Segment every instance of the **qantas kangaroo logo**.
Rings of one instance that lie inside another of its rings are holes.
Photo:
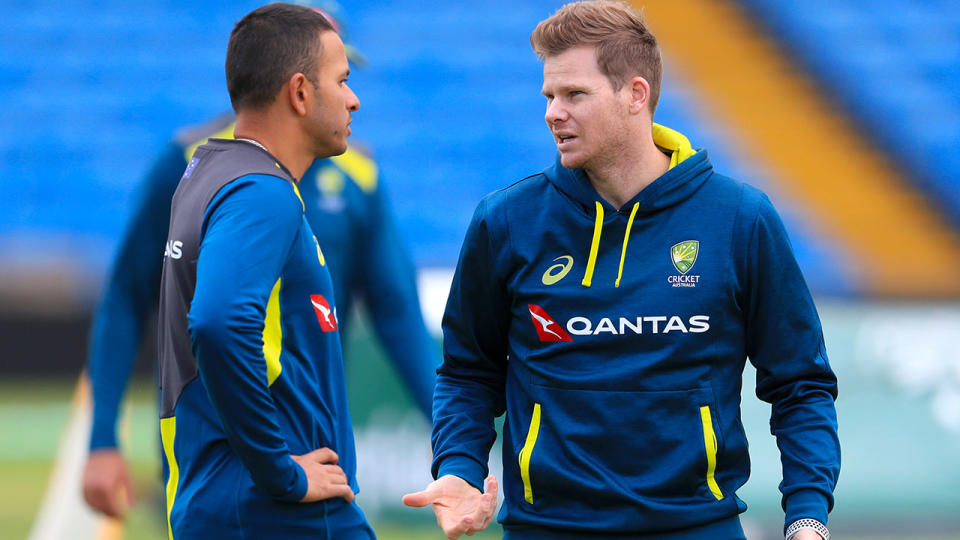
[[[540,339],[545,342],[569,342],[573,341],[570,335],[548,314],[540,307],[529,303],[528,308],[534,325]]]
[[[335,310],[331,309],[326,299],[321,295],[310,295],[310,299],[316,313],[318,321],[323,332],[329,332],[338,330],[337,320]]]

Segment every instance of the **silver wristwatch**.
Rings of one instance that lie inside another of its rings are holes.
[[[818,533],[824,540],[830,540],[831,536],[829,531],[825,525],[817,520],[809,518],[804,518],[795,521],[789,525],[785,533],[785,540],[790,540],[799,530],[806,529],[811,529]]]

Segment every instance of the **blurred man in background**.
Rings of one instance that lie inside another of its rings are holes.
[[[500,519],[508,539],[744,539],[738,515],[747,507],[735,494],[749,476],[749,456],[740,414],[741,380],[747,356],[757,368],[757,396],[772,404],[771,428],[781,451],[786,536],[795,540],[830,539],[826,526],[841,462],[835,408],[837,382],[826,356],[819,319],[776,210],[762,192],[714,172],[705,150],[696,151],[682,134],[652,123],[662,76],[659,46],[640,16],[625,2],[600,0],[570,3],[535,28],[530,43],[544,63],[542,92],[548,101],[545,117],[559,152],[555,165],[482,199],[466,234],[443,320],[444,356],[435,392],[432,475],[437,479],[423,491],[403,497],[408,506],[433,506],[439,524],[450,540],[485,528],[494,516],[497,482],[488,472],[487,458],[495,437],[494,418],[507,412],[503,430],[504,504]]]
[[[299,183],[307,218],[326,257],[338,308],[339,332],[345,342],[355,303],[362,302],[377,334],[420,411],[429,419],[438,353],[424,324],[416,288],[414,266],[402,241],[375,162],[359,145],[353,142],[344,154],[314,161]],[[121,517],[134,498],[131,477],[116,434],[119,406],[129,381],[147,326],[156,312],[162,259],[169,221],[171,199],[186,166],[197,147],[211,138],[233,138],[235,123],[234,114],[225,114],[207,123],[182,130],[165,148],[140,186],[93,322],[88,368],[94,403],[89,455],[83,481],[84,498],[92,508],[112,517]],[[319,11],[343,35],[337,6],[331,4]],[[365,60],[348,44],[347,55],[355,65]]]

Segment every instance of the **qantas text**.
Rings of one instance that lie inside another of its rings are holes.
[[[638,316],[634,318],[621,317],[615,322],[610,318],[605,317],[599,320],[596,324],[588,318],[580,316],[572,317],[567,321],[566,330],[572,335],[596,335],[605,333],[620,335],[629,333],[640,334],[649,333],[653,334],[674,332],[687,333],[700,333],[707,332],[710,328],[709,315],[693,315],[685,322],[680,316],[650,316],[644,317]]]

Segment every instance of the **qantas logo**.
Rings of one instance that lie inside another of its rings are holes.
[[[338,331],[338,326],[335,308],[331,309],[329,304],[325,298],[321,295],[310,295],[310,299],[316,313],[318,321],[323,332]]]
[[[541,341],[546,342],[573,342],[572,334],[580,336],[606,334],[618,335],[633,334],[704,333],[710,329],[709,315],[695,315],[685,319],[678,316],[644,316],[611,318],[604,317],[595,322],[585,316],[575,316],[566,321],[565,329],[539,306],[530,303],[528,307],[534,326]]]
[[[541,307],[529,303],[528,308],[533,322],[540,339],[545,342],[569,342],[573,340],[569,334],[560,327]]]
[[[635,334],[666,334],[672,332],[685,333],[704,333],[710,329],[709,316],[705,315],[694,315],[685,320],[678,316],[653,316],[619,317],[616,323],[609,317],[601,318],[596,324],[587,317],[579,316],[568,319],[566,326],[567,330],[573,335],[596,335],[606,333],[614,335]]]

